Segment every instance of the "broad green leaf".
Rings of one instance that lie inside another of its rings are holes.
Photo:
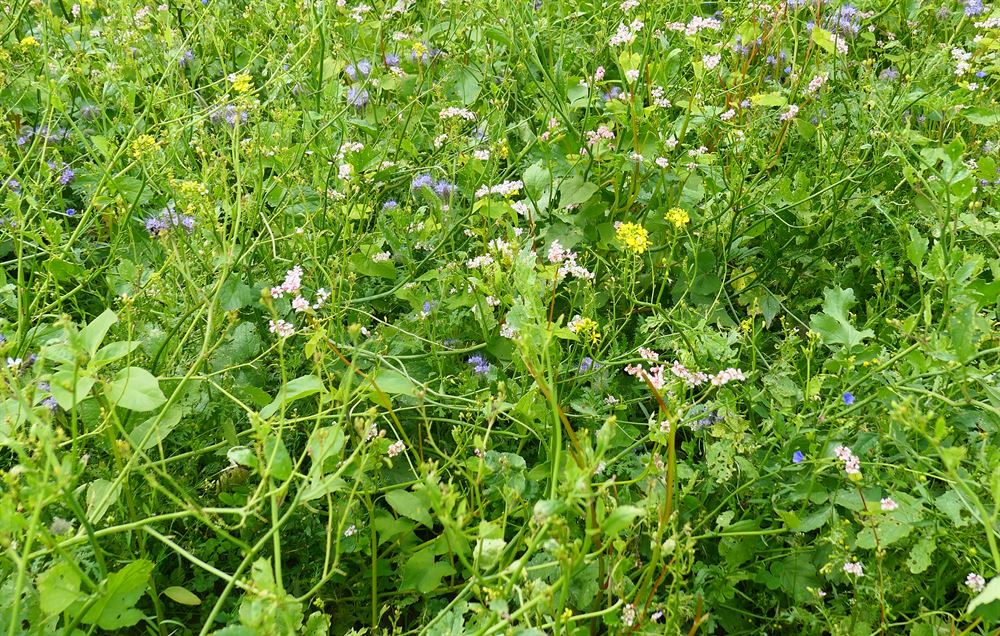
[[[267,406],[262,409],[260,413],[261,417],[268,418],[274,415],[284,405],[302,398],[319,393],[324,392],[325,388],[321,380],[316,375],[305,375],[290,381],[283,387],[279,391],[275,399]]]
[[[311,501],[335,492],[340,492],[347,489],[348,485],[346,481],[338,476],[334,475],[321,476],[317,474],[312,477],[307,485],[302,490],[299,497],[300,501]]]
[[[540,200],[552,184],[551,172],[545,167],[540,160],[530,166],[525,171],[522,179],[525,185],[526,192],[534,200]]]
[[[109,575],[103,586],[99,599],[81,618],[83,624],[96,624],[104,630],[117,630],[134,625],[144,618],[143,612],[135,608],[136,603],[145,591],[148,585],[149,577],[153,569],[153,563],[146,560],[137,560],[127,565],[119,571]]]
[[[65,410],[69,410],[88,397],[96,380],[81,369],[75,373],[71,370],[65,370],[55,373],[50,380],[50,390],[58,405]]]
[[[812,40],[827,53],[836,53],[836,45],[831,32],[817,26],[813,28],[812,35]]]
[[[927,570],[932,564],[932,555],[936,548],[936,543],[933,537],[925,537],[918,541],[911,550],[906,562],[910,572],[914,574],[919,574]]]
[[[582,176],[578,175],[564,182],[560,188],[560,200],[559,205],[564,208],[573,205],[579,205],[587,202],[598,190],[598,186],[592,183],[585,181]]]
[[[849,349],[861,343],[866,339],[875,335],[873,331],[869,329],[859,331],[851,323],[848,312],[855,304],[854,289],[827,288],[824,292],[823,312],[811,315],[810,328],[819,333],[824,344],[831,345],[839,344]]]
[[[183,411],[181,407],[175,405],[170,407],[165,411],[149,418],[135,427],[129,435],[130,440],[134,446],[143,450],[156,446],[162,442],[177,425],[182,417]]]
[[[181,586],[171,586],[163,589],[163,594],[172,600],[180,604],[192,606],[199,605],[201,604],[201,600],[198,596]]]
[[[910,241],[906,249],[906,254],[908,259],[913,266],[919,269],[923,261],[924,256],[928,250],[929,242],[927,238],[922,237],[916,228],[910,227],[909,232]]]
[[[966,108],[961,111],[962,116],[970,122],[977,125],[990,126],[997,125],[1000,121],[1000,110],[981,107],[975,107],[973,108]]]
[[[290,478],[292,474],[293,466],[291,458],[281,438],[272,434],[267,437],[264,442],[264,460],[266,465],[270,465],[270,474],[284,481]]]
[[[425,498],[404,490],[393,490],[386,494],[385,499],[397,514],[410,518],[432,529],[434,524],[429,510],[429,506]]]
[[[636,506],[626,505],[622,505],[617,507],[604,521],[602,528],[603,533],[607,535],[615,535],[635,521],[638,518],[645,514],[644,509]]]
[[[386,368],[382,368],[372,379],[373,383],[383,392],[389,395],[403,395],[414,396],[418,387],[406,376],[399,372]]]
[[[413,554],[404,565],[401,573],[402,577],[401,590],[415,589],[422,594],[429,594],[439,586],[443,577],[456,573],[454,569],[448,563],[434,560],[434,555],[430,549],[425,549]]]
[[[98,367],[111,363],[128,355],[141,346],[141,341],[123,341],[110,343],[100,348],[96,353],[91,362],[91,366]]]
[[[259,299],[259,295],[255,293],[254,289],[245,284],[239,277],[233,275],[224,282],[219,292],[219,305],[225,311],[235,311],[251,304],[255,301]]]
[[[64,561],[60,561],[38,576],[37,587],[40,597],[39,601],[42,611],[51,615],[59,614],[75,602],[83,599],[86,595],[80,591],[81,578],[73,567]]]
[[[238,446],[229,449],[227,453],[227,458],[233,463],[237,465],[249,468],[257,468],[258,464],[258,458],[252,449],[244,446]]]
[[[327,471],[326,465],[335,463],[326,461],[339,459],[345,444],[346,440],[343,430],[338,426],[331,426],[318,428],[310,437],[307,448],[312,464],[310,471],[321,474]]]
[[[144,369],[137,367],[127,367],[117,373],[114,380],[107,390],[107,395],[112,404],[131,410],[143,412],[153,410],[165,403],[166,398],[160,389],[157,378]]]
[[[751,103],[756,106],[775,107],[781,107],[787,105],[787,97],[779,92],[771,92],[769,93],[761,93],[753,95],[750,98]]]
[[[117,501],[121,491],[121,484],[114,485],[113,482],[103,479],[97,479],[90,483],[87,489],[86,497],[87,511],[86,517],[90,523],[95,524],[101,520],[106,513],[109,507]]]
[[[115,313],[111,309],[107,309],[93,320],[85,327],[80,332],[80,336],[81,342],[88,353],[92,357],[94,356],[110,327],[116,323],[118,319]]]

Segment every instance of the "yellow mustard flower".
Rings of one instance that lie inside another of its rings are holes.
[[[139,159],[160,149],[159,143],[155,137],[147,134],[144,134],[137,137],[131,144],[131,154],[135,159]]]
[[[687,212],[683,209],[679,207],[673,207],[666,213],[665,218],[668,222],[679,228],[689,223],[690,222],[690,218]]]
[[[566,325],[570,331],[579,335],[584,340],[594,344],[598,343],[603,335],[599,331],[599,324],[591,318],[584,318],[577,315]]]
[[[228,77],[231,83],[233,91],[240,93],[244,93],[249,92],[252,88],[252,81],[250,75],[245,73],[238,74],[232,74]]]
[[[624,245],[627,250],[637,254],[643,254],[650,246],[649,233],[645,228],[638,224],[629,222],[620,224],[616,230],[616,238]]]
[[[24,48],[28,48],[40,46],[38,40],[34,37],[29,35],[20,40],[20,46]]]

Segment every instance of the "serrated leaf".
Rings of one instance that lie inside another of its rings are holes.
[[[910,572],[914,574],[919,574],[925,571],[931,566],[932,562],[931,556],[936,548],[936,543],[933,537],[924,537],[915,544],[911,550],[906,562]]]
[[[80,591],[81,580],[77,572],[67,562],[61,561],[38,576],[37,587],[40,596],[39,603],[43,612],[50,615],[59,614],[75,602],[83,599],[86,595]]]
[[[875,335],[871,329],[858,330],[851,324],[848,314],[849,309],[855,305],[854,289],[827,288],[824,292],[823,312],[811,315],[810,328],[819,334],[824,344],[831,345],[839,344],[849,349],[861,343],[866,339]]]
[[[118,571],[109,575],[103,587],[98,601],[80,619],[83,624],[96,624],[104,630],[116,630],[134,625],[144,618],[144,613],[134,607],[148,586],[149,577],[153,569],[153,563],[146,560],[136,560]]]

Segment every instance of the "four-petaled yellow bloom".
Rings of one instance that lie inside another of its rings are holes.
[[[687,212],[683,209],[679,207],[669,209],[665,216],[665,219],[676,227],[679,228],[689,223],[690,222],[690,218]]]
[[[567,325],[570,331],[577,334],[585,341],[595,344],[599,342],[602,336],[599,330],[599,326],[597,322],[590,318],[583,318],[577,314]]]
[[[624,245],[626,249],[637,254],[642,254],[649,248],[651,244],[648,231],[640,225],[630,222],[628,223],[623,223],[617,227],[616,234],[616,238]]]
[[[229,76],[232,86],[233,91],[240,93],[244,93],[249,92],[252,88],[252,83],[250,75],[245,73],[238,74],[234,74]]]
[[[160,149],[159,143],[154,136],[144,134],[137,137],[131,144],[131,154],[135,159],[139,159],[146,155],[156,152]]]

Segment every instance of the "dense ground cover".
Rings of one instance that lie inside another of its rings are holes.
[[[9,0],[0,6],[0,479],[0,630],[19,633],[292,634],[961,634],[991,632],[1000,614],[1000,401],[998,160],[1000,15],[979,0],[835,2],[465,1],[416,2],[173,0],[158,6],[111,0]]]

